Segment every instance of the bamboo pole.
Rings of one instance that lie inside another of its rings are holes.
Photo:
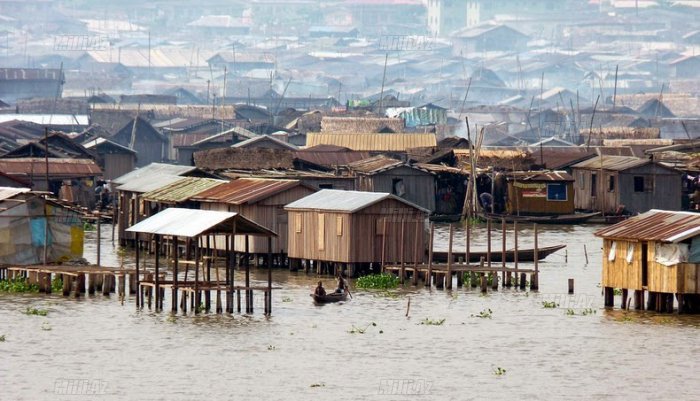
[[[518,273],[518,232],[517,221],[515,221],[514,224],[514,266],[515,270],[514,274],[515,278],[514,277],[515,283],[514,281],[515,286],[518,286],[518,282],[519,278]]]
[[[452,255],[453,245],[454,225],[450,223],[449,228],[448,253],[447,270],[445,279],[446,281],[446,289],[452,289]]]
[[[415,286],[418,282],[418,268],[420,256],[420,251],[419,240],[421,227],[421,223],[418,221],[416,221],[416,226],[414,242],[414,267],[412,279],[412,284]]]
[[[385,217],[383,221],[382,230],[382,243],[381,264],[381,272],[383,275],[385,271],[386,255],[386,251],[387,223],[387,218]]]
[[[538,226],[536,222],[533,226],[534,234],[534,268],[535,272],[531,279],[531,286],[530,286],[532,290],[537,290],[539,286],[539,276],[538,261],[539,257],[538,252]]]
[[[432,221],[430,224],[429,246],[428,265],[428,273],[424,284],[428,287],[431,287],[432,281],[432,273],[433,253],[434,231],[434,224]]]

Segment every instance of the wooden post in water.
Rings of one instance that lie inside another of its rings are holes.
[[[387,239],[386,241],[387,233],[387,218],[385,217],[383,221],[382,230],[382,242],[381,263],[381,271],[382,275],[385,271],[386,257],[386,245]]]
[[[231,246],[231,242],[234,237],[232,236],[226,235],[225,239],[226,265],[226,313],[233,313],[233,278],[234,272],[232,269]],[[235,233],[235,227],[234,230]]]
[[[101,267],[101,226],[99,212],[98,215],[96,225],[96,233],[97,237],[96,250],[96,261],[97,267]]]
[[[487,275],[483,272],[481,272],[480,275],[480,282],[481,292],[483,293],[487,293],[488,284],[487,281]]]
[[[627,309],[628,290],[627,288],[623,289],[622,290],[621,309]]]
[[[506,238],[507,240],[506,234],[507,230],[506,223],[504,218],[501,219],[502,241],[502,256],[501,254],[502,262],[502,268],[501,277],[504,288],[506,285],[506,270],[505,272],[506,266]],[[507,274],[510,276],[510,273]]]
[[[434,231],[434,224],[432,221],[430,224],[429,247],[428,252],[429,250],[428,261],[428,271],[427,275],[425,279],[425,285],[431,288],[432,280],[432,271],[433,253]]]
[[[178,239],[177,235],[172,237],[173,247],[173,283],[171,288],[171,292],[172,302],[171,309],[173,313],[177,313],[178,305],[178,268],[179,260]]]
[[[195,242],[194,254],[195,262],[194,292],[192,295],[192,309],[194,310],[195,314],[199,314],[201,309],[200,306],[199,280],[200,260],[200,237],[196,237],[194,242]]]
[[[492,221],[489,217],[489,219],[487,219],[487,254],[486,258],[487,262],[487,267],[491,269],[491,245]]]
[[[539,281],[539,276],[538,261],[539,257],[538,252],[538,228],[537,223],[533,223],[534,239],[534,268],[535,272],[531,276],[531,281],[530,286],[531,290],[538,290],[539,284],[538,279]]]
[[[448,250],[447,271],[445,278],[446,282],[446,289],[451,290],[452,288],[452,264],[453,254],[452,256],[453,245],[454,225],[450,223],[449,228]]]
[[[421,252],[419,244],[420,230],[422,229],[420,221],[416,221],[416,226],[414,242],[414,266],[412,280],[413,285],[417,287],[418,281],[418,277],[419,273],[418,269]]]
[[[574,292],[574,280],[573,278],[569,278],[568,281],[568,292],[569,294],[573,294]],[[612,304],[608,306],[613,306]]]
[[[470,262],[470,258],[471,226],[471,221],[467,219],[466,224],[466,242],[465,247],[466,245],[465,254],[465,262],[466,262],[468,266]]]
[[[643,310],[644,308],[644,291],[642,290],[635,290],[634,293],[634,309],[637,310]]]
[[[160,251],[161,237],[158,233],[155,236],[155,299],[156,311],[160,311],[160,294]]]
[[[245,283],[246,305],[246,313],[252,313],[252,300],[250,288],[250,266],[249,243],[249,237],[247,234],[245,237]]]
[[[271,314],[272,298],[272,268],[273,264],[272,257],[272,237],[268,237],[268,263],[267,286],[267,290],[266,294],[267,294],[264,313],[269,316]]]
[[[514,267],[515,271],[514,274],[515,278],[515,282],[514,285],[518,287],[518,278],[519,280],[518,273],[518,232],[517,221],[515,221],[514,224]]]
[[[137,292],[136,295],[136,306],[138,310],[142,305],[140,286],[140,251],[139,238],[139,234],[137,231],[135,234],[135,280]]]
[[[211,280],[211,267],[213,259],[214,254],[212,248],[211,249],[210,235],[206,235],[206,248],[205,254],[208,256],[206,260],[206,271],[204,275],[204,279],[207,283],[207,288],[204,293],[205,299],[205,308],[206,312],[210,312],[211,308],[211,286],[210,288]]]
[[[404,258],[405,250],[405,245],[404,247],[405,239],[405,221],[402,217],[401,221],[400,242],[399,250],[400,254],[400,283],[403,285],[405,281],[405,256]]]

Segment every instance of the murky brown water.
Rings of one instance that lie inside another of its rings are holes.
[[[506,289],[483,296],[470,288],[441,291],[410,287],[391,296],[353,289],[353,300],[343,305],[314,306],[308,295],[317,277],[275,270],[273,283],[284,288],[274,294],[273,317],[262,317],[262,302],[256,302],[256,314],[181,316],[135,309],[133,297],[122,306],[115,297],[92,296],[77,300],[54,296],[0,294],[0,332],[7,340],[0,343],[0,400],[84,399],[251,400],[259,399],[286,400],[328,399],[365,400],[431,399],[700,399],[700,385],[696,377],[700,355],[700,317],[603,310],[600,283],[600,241],[593,236],[594,226],[540,228],[540,246],[568,243],[568,264],[563,250],[549,257],[541,265],[540,293]],[[108,227],[103,227],[104,264],[116,264]],[[49,309],[48,317],[28,316],[23,313],[27,306]],[[444,225],[438,229],[438,247],[446,248],[447,229]],[[520,231],[520,245],[532,245],[531,229]],[[576,295],[566,295],[568,277],[576,280]],[[558,301],[560,308],[544,309],[541,301]],[[424,319],[445,320],[443,325],[420,325]],[[491,318],[470,317],[490,308]],[[476,234],[475,243],[485,244],[484,230]],[[87,244],[87,252],[94,261],[94,244]],[[465,239],[459,231],[454,242],[460,246]],[[590,263],[586,264],[582,245],[586,244]],[[410,318],[405,316],[408,297],[411,301]],[[595,314],[581,315],[584,308],[594,308]],[[576,316],[566,316],[567,307],[576,309]],[[505,369],[505,374],[497,375],[498,368]]]

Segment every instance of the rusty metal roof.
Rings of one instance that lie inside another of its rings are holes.
[[[277,236],[276,233],[248,219],[237,213],[178,208],[168,208],[130,227],[126,231],[131,232],[188,237],[190,238],[205,234],[226,234],[233,233],[234,229],[236,234],[269,236]]]
[[[241,178],[216,186],[202,192],[191,198],[201,202],[218,202],[237,205],[246,204],[251,204],[292,188],[301,184],[300,180],[283,180],[269,179],[247,178]]]
[[[700,235],[700,213],[684,212],[667,211],[653,209],[645,213],[630,218],[614,225],[602,229],[595,232],[596,236],[609,239],[631,240],[644,241],[654,241],[674,243]]]
[[[383,155],[376,156],[361,160],[348,164],[348,167],[352,170],[363,173],[371,174],[386,170],[403,165],[403,162]]]
[[[178,180],[170,184],[161,187],[152,191],[143,194],[141,198],[151,201],[166,203],[176,203],[183,202],[199,194],[204,191],[227,182],[225,181],[206,178],[190,177],[183,177]]]
[[[31,190],[29,188],[7,187],[0,187],[0,201],[3,200],[11,198],[21,193],[28,192]]]
[[[427,147],[437,147],[437,142],[436,135],[432,133],[425,134],[421,133],[372,133],[340,134],[308,133],[306,143],[307,147],[319,145],[331,145],[344,147],[358,151],[405,151],[412,148]]]
[[[87,159],[48,158],[48,169],[50,178],[65,178],[88,177],[97,176],[103,174],[98,165],[93,160]],[[33,175],[39,178],[46,173],[46,162],[44,158],[10,158],[6,159],[0,159],[0,171],[10,176],[28,176]]]
[[[595,157],[573,165],[572,168],[591,169],[600,170],[598,169],[617,171],[621,171],[645,165],[652,162],[648,159],[626,156],[620,156],[604,155],[599,157]]]

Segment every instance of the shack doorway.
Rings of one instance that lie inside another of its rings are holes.
[[[648,243],[643,241],[642,245],[641,271],[642,278],[641,276],[642,284],[641,282],[642,287],[646,287],[648,284]]]

